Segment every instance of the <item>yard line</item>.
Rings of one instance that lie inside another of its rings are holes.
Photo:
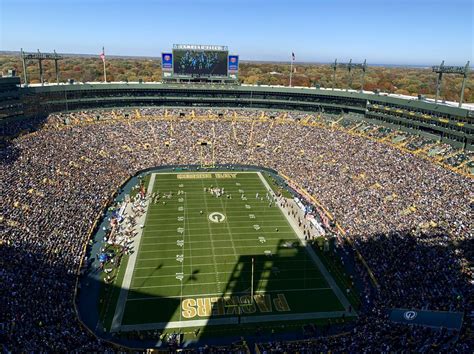
[[[261,189],[253,190],[248,190],[246,189],[244,194],[246,195],[250,195],[250,193],[260,193],[266,189],[262,188]],[[195,202],[202,201],[202,197],[199,197],[195,198],[190,198],[191,203]],[[236,189],[228,188],[228,190],[232,196],[233,192],[235,194],[239,194],[238,190]],[[201,195],[200,192],[188,192],[192,195]],[[175,200],[173,199],[166,199],[168,206],[168,202],[175,202]],[[160,198],[157,204],[160,204],[161,199]],[[240,200],[240,197],[237,199]],[[238,198],[234,198],[232,199],[236,199]],[[175,197],[170,197],[173,198]]]
[[[272,277],[272,280],[305,280],[303,279],[310,280],[318,280],[323,279],[325,278],[314,276],[316,277],[296,278],[293,276],[291,277],[280,277],[277,279],[273,279]],[[168,274],[166,275],[159,275],[139,276],[135,276],[134,279],[138,279],[159,278],[168,278],[172,275]],[[233,274],[235,270],[230,270],[232,271],[220,271],[217,273],[222,274]],[[209,275],[215,274],[215,272],[208,272],[204,273],[199,273],[198,276]],[[264,280],[268,280],[267,276],[263,276],[259,279]],[[251,273],[251,271],[250,271],[243,271],[238,274]],[[265,273],[271,273],[271,269],[267,269]],[[273,274],[268,275],[273,277]],[[284,271],[279,271],[282,272]]]
[[[160,224],[148,224],[151,225],[164,225],[162,224],[168,221],[177,221],[175,217],[171,217],[173,218],[160,218]],[[237,216],[233,215],[231,219],[249,219],[248,212],[244,212],[241,216]],[[269,217],[265,216],[261,215],[263,216],[256,216],[254,220],[263,220],[267,219],[270,220],[274,220],[274,217]],[[204,217],[200,215],[201,216],[189,217],[188,215],[188,219],[192,220],[196,220],[201,219]]]
[[[312,264],[314,263],[309,259],[298,260],[288,259],[289,260],[283,259],[279,259],[279,263],[289,262],[292,263],[297,263],[304,262]],[[156,266],[150,266],[148,267],[135,267],[135,269],[156,269]],[[213,266],[214,264],[214,263],[205,263],[201,264],[196,264],[201,267],[208,266]],[[175,265],[177,266],[164,266],[160,269],[167,268],[173,268],[180,267],[180,265]],[[227,265],[230,263],[223,263],[217,262],[215,264],[219,265]],[[193,257],[196,258],[196,257],[197,256]]]
[[[160,250],[144,250],[140,252],[142,253],[163,252],[174,252],[174,250],[169,250],[164,249]],[[233,246],[225,246],[221,247],[215,247],[215,249],[225,249],[230,248],[235,250],[235,247]],[[195,248],[194,250],[196,251],[209,250],[209,247],[204,247],[206,248]],[[267,247],[268,249],[268,245],[262,244],[258,245],[251,246],[254,247]]]
[[[144,289],[159,288],[175,288],[178,286],[175,284],[169,284],[167,285],[153,285],[145,286],[131,287],[131,289],[136,290]],[[303,280],[306,278],[283,278],[279,279],[272,279],[272,282],[276,283],[277,282],[286,282],[291,280],[295,280],[300,281],[298,280]],[[216,284],[213,282],[201,282],[198,284],[199,286],[204,285],[211,285]],[[218,274],[216,273],[218,272],[214,273],[214,272],[210,274]],[[317,278],[313,279],[311,280],[317,280],[315,279]],[[262,279],[265,280],[269,280],[267,279]],[[316,279],[320,279],[322,278],[318,278]]]
[[[221,254],[215,255],[213,251],[213,259],[215,259],[215,257],[234,256],[234,254]],[[161,257],[158,259],[163,260],[177,259],[175,258],[177,257]],[[208,255],[202,255],[198,256],[194,256],[194,258],[205,258],[210,256]],[[155,258],[143,259],[138,260],[140,261],[144,261],[157,260],[156,257]],[[273,258],[269,257],[269,261],[270,260]],[[212,244],[212,241],[211,242]]]
[[[183,232],[182,241],[183,239],[182,252],[181,271],[181,275],[185,276],[184,275],[184,258],[185,254],[184,249],[185,251],[185,246],[184,242],[186,231],[186,207],[184,207],[183,214]],[[180,280],[180,296],[181,296],[180,300],[182,303],[183,291],[183,279]],[[184,194],[184,198],[185,204],[186,206],[186,191]],[[180,322],[182,319],[182,311],[180,311]]]
[[[241,210],[241,206],[231,206],[233,207],[228,207],[229,210]],[[194,208],[188,208],[188,210],[192,211],[196,210],[197,211],[202,210],[198,207]],[[172,204],[168,201],[167,200],[166,208],[168,208],[170,206],[175,206],[173,205],[169,205]],[[180,205],[176,203],[176,206]],[[233,198],[232,200],[236,199],[237,198]],[[155,214],[154,212],[152,215]],[[244,204],[246,203],[241,203]],[[235,204],[237,204],[236,202]]]
[[[132,289],[137,290],[143,289],[160,288],[175,288],[178,286],[175,284],[171,285],[154,285],[137,287],[133,287]],[[210,282],[212,283],[199,283],[199,285],[213,285],[217,284],[214,282]],[[179,297],[181,297],[180,295]]]
[[[247,229],[251,228],[247,225],[245,226],[233,226],[232,229]],[[161,231],[166,232],[176,232],[176,227],[172,228],[174,229],[168,230],[164,229],[160,229]],[[190,228],[190,230],[203,230],[206,228],[201,228],[202,227],[198,228]]]
[[[190,275],[193,275],[193,271],[192,254],[192,250],[191,241],[189,241],[189,248],[190,271]],[[190,230],[189,229],[189,216],[184,218],[185,224],[185,230]],[[189,231],[187,234],[189,240],[191,240],[191,234]],[[185,199],[185,210],[187,210],[187,199]],[[194,292],[194,284],[191,284],[193,290]],[[186,236],[185,239],[185,243],[188,243],[186,240]],[[186,235],[186,231],[185,232]]]
[[[214,243],[212,235],[212,231],[209,223],[208,221],[207,225],[211,242],[212,258],[213,256],[214,267],[216,274],[216,282],[217,291],[220,292],[221,288],[219,276],[217,272],[218,271],[216,263],[216,256],[214,248]],[[207,198],[208,197],[204,196],[204,201],[206,212],[208,215],[209,211],[207,207]],[[201,182],[202,190],[204,187],[204,183],[202,179]],[[203,257],[201,256],[196,256],[196,258],[199,257]]]
[[[244,204],[238,209],[243,212],[237,212],[233,211],[230,217],[234,220],[246,220],[250,219],[249,214],[254,214],[256,213],[246,210],[247,211],[242,211]],[[154,226],[175,225],[177,221],[175,217],[165,219],[163,218],[158,219],[156,223],[154,222],[150,223],[150,226]],[[269,212],[267,215],[256,215],[254,219],[259,221],[268,222],[269,220],[274,221],[275,217],[280,217],[280,213],[273,212],[273,214]],[[200,215],[195,217],[188,217],[194,221],[203,221],[208,215]],[[215,209],[220,209],[218,205]],[[229,209],[227,206],[226,210],[229,211]],[[158,213],[154,215],[159,215]],[[220,211],[216,210],[214,211]]]
[[[163,238],[171,238],[176,236],[162,235],[155,235],[154,237],[150,236],[144,237],[144,239]],[[283,232],[285,231],[280,231],[279,230],[278,235],[283,235],[290,234],[288,235],[294,236],[294,232],[293,231]],[[197,237],[206,236],[210,235],[207,233],[203,233],[205,234],[194,234],[193,237]],[[234,233],[234,235],[248,235],[249,233],[250,232],[246,232],[242,233]],[[214,236],[224,236],[227,234],[223,233],[214,233]],[[266,238],[267,240],[270,239],[275,239],[275,238]],[[280,237],[281,238],[276,238],[276,239],[280,240],[282,238]]]
[[[176,243],[172,242],[154,242],[150,243],[144,243],[144,245],[173,245]],[[253,241],[257,240],[255,238],[247,239],[243,239],[239,238],[239,239],[234,240],[234,242],[240,242]],[[209,243],[209,240],[201,240],[199,241],[189,241],[187,242],[193,244],[196,243]],[[267,238],[266,236],[267,243],[270,243],[267,241],[273,241],[277,240],[279,241],[283,239],[279,238]],[[285,241],[294,241],[293,239],[289,239],[287,240],[282,240]],[[208,234],[202,234],[204,235],[199,235],[201,236],[205,236]],[[143,251],[141,252],[145,252],[147,251]],[[216,242],[221,242],[219,241],[218,241]]]
[[[158,172],[160,176],[161,175],[186,175],[190,174],[194,175],[219,173],[240,174],[245,174],[258,173],[255,171],[239,171],[230,170],[230,171],[221,172],[223,171],[212,172],[203,172],[191,171],[169,172]],[[177,181],[181,181],[183,182],[187,181],[191,182],[195,181],[197,182],[203,180],[201,179],[182,179],[176,178]],[[234,180],[236,179],[230,178],[227,180]],[[209,178],[205,178],[208,179],[212,179],[215,177],[211,177]]]
[[[228,218],[227,217],[224,221],[226,225],[227,229],[229,233],[231,243],[234,251],[235,259],[238,260],[238,257],[234,242],[232,233],[228,220]],[[226,205],[227,207],[227,200],[224,206],[224,204],[221,198],[220,197],[217,199],[220,199],[220,203],[223,209],[224,209],[224,213],[227,214],[227,210]],[[219,186],[216,178],[216,185],[219,189]]]

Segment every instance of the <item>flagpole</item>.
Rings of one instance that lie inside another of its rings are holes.
[[[104,76],[104,80],[105,84],[107,82],[106,71],[105,53],[105,50],[103,46],[103,52],[102,50],[103,56],[103,64]]]

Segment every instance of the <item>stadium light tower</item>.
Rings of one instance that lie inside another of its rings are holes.
[[[42,59],[41,54],[38,48],[37,50],[38,54],[37,58],[39,66],[39,69],[40,81],[43,86],[44,83],[44,77],[42,63]]]
[[[333,80],[332,91],[335,88],[336,76],[337,67],[344,68],[348,69],[348,79],[347,77],[348,86],[346,87],[346,91],[350,89],[351,89],[352,83],[352,69],[354,68],[361,69],[361,87],[360,92],[363,92],[365,76],[365,74],[367,70],[367,67],[366,58],[363,63],[352,63],[352,59],[350,59],[349,63],[337,63],[337,59],[335,59],[334,63],[330,65],[333,69]]]
[[[361,87],[360,92],[362,93],[364,89],[365,78],[365,74],[367,69],[367,66],[366,59],[363,60],[365,61],[361,64],[355,64],[356,67],[361,69]]]
[[[59,73],[58,60],[62,60],[64,58],[57,54],[55,49],[53,53],[41,53],[38,48],[37,53],[25,53],[22,48],[20,54],[22,60],[24,77],[24,82],[25,86],[28,86],[27,64],[27,60],[38,60],[40,79],[41,84],[44,85],[44,76],[42,62],[44,60],[54,60],[55,62],[56,82],[59,86]]]
[[[432,72],[436,72],[438,75],[436,83],[436,90],[435,103],[437,103],[440,94],[442,83],[442,78],[443,74],[452,74],[463,75],[462,87],[461,88],[460,99],[458,107],[461,107],[463,102],[465,86],[466,80],[469,73],[469,67],[470,61],[467,62],[465,66],[444,66],[444,59],[439,66],[432,66]]]
[[[352,67],[352,60],[351,58],[348,64],[347,63],[348,77],[348,86],[346,87],[346,91],[347,91],[351,88],[352,84],[352,71],[351,73]]]

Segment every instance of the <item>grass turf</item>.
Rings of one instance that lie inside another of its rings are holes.
[[[217,178],[214,172],[207,179],[180,179],[180,174],[156,174],[153,190],[161,194],[170,192],[174,195],[170,199],[162,198],[156,203],[150,204],[121,325],[132,325],[213,318],[236,317],[239,312],[244,316],[274,315],[345,310],[298,241],[294,232],[279,208],[266,199],[267,190],[256,173],[236,173],[234,178]],[[187,319],[183,312],[182,301],[228,297],[244,297],[250,295],[252,260],[254,260],[254,294],[270,296],[258,306],[237,305],[238,302],[214,302],[212,312],[206,311],[206,303],[201,303],[203,311]],[[203,190],[212,186],[225,189],[225,195],[218,198]],[[289,307],[283,311],[278,311],[277,295],[282,293]],[[225,216],[225,220],[220,222],[209,221],[209,215],[216,212]],[[265,255],[270,251],[272,256]]]

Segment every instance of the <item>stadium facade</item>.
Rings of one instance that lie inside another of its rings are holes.
[[[87,109],[154,106],[171,107],[222,107],[285,110],[316,112],[357,112],[368,122],[424,136],[450,144],[457,148],[474,151],[474,110],[441,103],[435,103],[427,100],[380,93],[313,88],[283,87],[269,86],[185,84],[147,83],[72,83],[67,84],[21,87],[19,77],[0,78],[0,115],[2,124],[21,117],[41,117],[54,112],[64,112]]]
[[[6,129],[10,122],[23,121],[31,121],[40,124],[48,114],[58,112],[69,112],[91,110],[92,119],[103,120],[98,110],[108,110],[110,115],[115,115],[114,108],[152,107],[215,108],[250,108],[260,110],[270,110],[270,116],[278,110],[285,112],[292,111],[315,112],[350,113],[346,119],[362,120],[370,123],[428,137],[432,139],[451,144],[457,149],[473,150],[473,124],[474,112],[467,103],[462,109],[446,103],[437,104],[427,100],[376,93],[311,88],[262,86],[152,83],[73,83],[54,85],[35,85],[22,87],[18,77],[0,78],[0,120]],[[88,129],[60,129],[52,131],[60,136],[59,142],[78,141],[87,143],[91,132],[96,132],[96,125]],[[112,184],[113,179],[103,172],[115,167],[115,161],[108,157],[100,163],[89,166],[101,166],[92,170],[96,176],[103,175],[108,183]],[[395,318],[397,314],[403,316],[414,311],[408,311],[401,305],[391,311],[393,322],[402,323],[404,318]],[[39,141],[50,133],[48,125],[45,130],[39,130],[39,137],[32,134],[25,136],[33,141]],[[148,130],[147,126],[139,127],[140,120],[136,120],[138,125],[132,124],[133,129],[138,128],[136,136],[144,136]],[[64,181],[79,180],[84,176],[76,172],[64,176]],[[100,129],[90,142],[100,140],[108,131]],[[416,207],[411,204],[409,208],[403,210],[400,215],[405,216],[415,211]],[[43,194],[41,203],[56,198],[55,194]],[[289,128],[294,134],[290,144],[301,136],[300,131]],[[31,189],[25,194],[26,205],[31,199],[35,189]],[[69,124],[69,119],[62,115],[57,115],[57,122],[64,120],[64,124]],[[109,129],[120,129],[120,123],[125,126],[127,122],[122,121],[115,125],[109,125]],[[20,184],[30,187],[28,179],[17,178]],[[356,180],[365,178],[364,172],[350,177]],[[93,162],[90,155],[80,157],[81,161]],[[77,196],[88,196],[80,185]],[[385,197],[384,201],[390,201],[397,197],[395,193]],[[8,146],[8,129],[2,130],[2,135],[6,137],[5,142]],[[65,193],[76,191],[66,182]],[[343,141],[342,155],[348,155],[345,141]],[[85,224],[90,220],[80,214],[79,220]],[[183,128],[184,134],[180,137],[195,137]],[[461,181],[460,177],[452,174],[455,185]],[[400,181],[405,171],[409,171],[405,178],[409,177],[412,170],[401,170]],[[376,183],[369,187],[374,191],[382,186]],[[53,191],[62,190],[59,186],[47,186]],[[313,138],[311,148],[317,151],[315,144],[318,140]],[[316,130],[307,130],[307,138],[314,134]],[[437,209],[431,201],[427,204],[429,209]],[[53,222],[57,220],[46,213],[39,218],[50,217]],[[72,161],[67,166],[77,168],[79,165]],[[7,148],[8,152],[12,152],[15,159],[17,150]],[[95,199],[97,193],[91,187],[90,193]],[[458,216],[463,217],[463,213],[442,213]],[[55,151],[52,156],[67,156]],[[127,170],[122,172],[124,176],[130,173],[128,163]],[[77,151],[71,155],[77,157],[83,152]],[[410,305],[410,308],[422,308],[418,304]],[[127,118],[131,110],[127,110],[123,118]],[[24,172],[20,163],[17,171]],[[334,140],[329,140],[327,146],[334,144]],[[388,184],[392,180],[399,178],[386,178]],[[406,183],[410,191],[413,183]],[[451,188],[440,188],[444,193]],[[43,167],[50,164],[39,165],[39,172]],[[19,203],[9,209],[16,210]],[[440,251],[439,256],[450,253]],[[26,217],[29,213],[25,211],[21,215]],[[22,159],[26,164],[32,160]],[[35,181],[36,176],[31,176],[31,181]],[[248,129],[249,125],[243,125],[243,129]],[[99,149],[91,149],[92,154]],[[375,150],[371,150],[368,155],[372,155]],[[29,157],[28,152],[24,152],[24,156]],[[433,197],[437,199],[437,193],[433,193]],[[375,322],[375,332],[379,329]],[[42,183],[49,182],[46,177]],[[211,127],[203,123],[202,127]],[[58,132],[65,132],[64,137]],[[15,223],[11,228],[18,228]],[[469,203],[462,202],[463,207]],[[360,149],[357,143],[355,150]]]

